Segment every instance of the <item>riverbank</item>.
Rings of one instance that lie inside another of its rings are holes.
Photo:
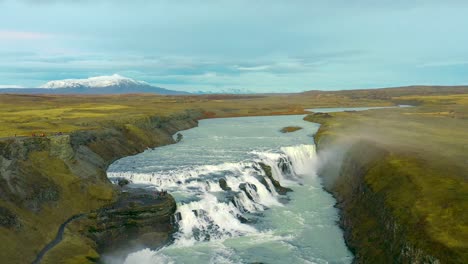
[[[116,159],[141,152],[146,149],[174,143],[172,136],[175,132],[196,126],[201,113],[194,111],[165,118],[152,118],[138,119],[131,123],[109,125],[100,130],[80,131],[58,137],[46,138],[24,138],[10,139],[0,142],[0,150],[2,175],[0,207],[6,217],[1,221],[0,236],[9,243],[3,243],[0,252],[0,259],[13,263],[25,263],[32,262],[41,249],[56,236],[58,227],[70,217],[82,213],[90,212],[112,204],[119,196],[120,190],[107,179],[106,172],[108,166]],[[61,259],[69,259],[81,263],[96,259],[96,249],[90,246],[89,242],[78,234],[69,234],[73,239],[69,241],[75,245],[75,250],[62,251]]]
[[[323,164],[321,172],[326,189],[332,193],[337,200],[337,207],[341,210],[340,224],[345,232],[345,238],[349,247],[355,254],[355,263],[466,263],[468,259],[468,198],[467,152],[468,140],[465,135],[468,130],[468,101],[466,96],[429,96],[422,98],[418,98],[420,107],[401,109],[392,109],[358,112],[350,112],[309,115],[306,120],[322,124],[315,138]],[[399,98],[403,100],[417,98]]]
[[[128,188],[124,187],[116,202],[109,206],[83,215],[67,225],[65,230],[61,229],[64,238],[51,247],[46,247],[47,251],[41,263],[59,263],[63,262],[70,263],[86,263],[103,262],[102,255],[111,254],[116,259],[125,258],[129,253],[146,248],[155,250],[165,245],[171,241],[171,236],[176,230],[174,223],[174,214],[176,210],[176,203],[172,195],[166,193],[156,192],[138,188]],[[111,263],[115,261],[106,259]]]

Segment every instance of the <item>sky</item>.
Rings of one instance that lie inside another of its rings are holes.
[[[118,74],[170,89],[190,91],[215,91],[237,90],[253,92],[297,92],[309,90],[332,90],[385,87],[422,84],[433,85],[455,85],[468,84],[468,1],[464,0],[352,0],[152,0],[0,0],[0,86],[36,87],[52,80]]]

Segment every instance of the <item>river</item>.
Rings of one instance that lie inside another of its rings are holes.
[[[129,254],[123,262],[127,264],[166,263],[351,263],[354,257],[345,245],[342,232],[337,224],[338,214],[333,197],[323,190],[320,178],[316,174],[318,161],[312,137],[320,125],[304,121],[302,116],[247,117],[201,120],[198,127],[181,132],[183,139],[177,144],[161,147],[116,161],[108,170],[108,178],[126,177],[135,186],[168,191],[174,196],[178,204],[179,230],[174,236],[174,242],[157,251],[146,249]],[[283,185],[294,190],[286,195],[278,194],[262,168],[261,163],[271,166],[273,177]],[[281,128],[286,126],[299,126],[303,129],[290,133],[280,133]],[[220,188],[219,179],[225,179],[230,192]]]

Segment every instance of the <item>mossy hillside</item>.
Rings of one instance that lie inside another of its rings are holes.
[[[309,114],[302,119],[309,122],[317,123],[321,124],[320,128],[319,129],[314,136],[315,141],[318,141],[325,137],[323,137],[323,135],[327,135],[327,139],[331,140],[333,136],[333,129],[329,129],[329,126],[339,126],[339,123],[334,118],[333,122],[326,122],[333,117],[331,114],[327,113],[323,113],[317,112],[319,113],[315,113]],[[340,113],[334,113],[333,115],[335,116]],[[320,146],[320,144],[317,145]]]
[[[54,238],[58,227],[62,222],[70,216],[80,212],[94,210],[108,203],[113,200],[115,194],[113,188],[109,184],[96,182],[85,183],[77,176],[72,174],[62,160],[49,156],[47,152],[31,152],[27,161],[30,164],[20,164],[24,171],[25,175],[32,175],[36,176],[43,175],[38,178],[53,182],[54,190],[53,199],[47,198],[48,187],[44,190],[41,182],[36,183],[34,178],[29,179],[28,183],[33,185],[35,192],[39,197],[25,198],[34,200],[34,208],[38,208],[33,211],[22,206],[15,206],[10,202],[0,201],[0,205],[9,208],[18,217],[21,227],[16,229],[8,229],[0,228],[0,234],[2,238],[6,238],[9,243],[4,243],[0,252],[0,259],[8,259],[13,263],[20,263],[29,262],[35,258],[35,254],[48,242]],[[22,254],[15,254],[20,251]]]
[[[147,148],[174,142],[170,134],[195,126],[197,116],[185,115],[181,117],[176,117],[151,124],[151,120],[137,120],[127,125],[107,124],[104,130],[80,131],[75,132],[70,135],[48,138],[24,138],[12,139],[2,143],[2,181],[8,180],[9,184],[2,185],[2,194],[7,196],[0,201],[0,207],[8,209],[18,221],[19,225],[15,228],[0,227],[0,236],[10,243],[3,244],[0,253],[0,259],[8,259],[13,263],[31,262],[42,247],[54,238],[59,225],[73,215],[93,211],[109,204],[114,201],[116,196],[115,187],[111,185],[106,176],[105,171],[110,163],[117,158],[140,152]],[[149,141],[138,140],[140,132],[150,135]],[[72,257],[67,255],[65,251],[61,257]],[[133,126],[132,130],[128,129],[128,125]]]
[[[129,193],[123,193],[116,202],[104,209],[86,214],[70,223],[66,228],[62,242],[47,253],[43,259],[43,263],[101,263],[104,255],[110,255],[116,258],[124,258],[128,253],[147,248],[156,249],[165,244],[170,238],[170,234],[175,230],[171,223],[171,218],[176,209],[176,203],[172,196],[168,195],[164,197],[158,198],[144,190],[136,190]]]
[[[468,191],[468,183],[449,176],[444,168],[434,166],[430,163],[401,154],[391,155],[371,169],[366,177],[366,181],[372,189],[372,193],[385,194],[385,202],[392,211],[392,215],[408,227],[407,235],[410,242],[420,248],[427,249],[427,252],[446,262],[457,263],[464,263],[468,258],[468,211],[468,199],[466,195]]]
[[[342,167],[341,176],[337,182],[330,188],[338,199],[339,206],[342,210],[341,224],[347,229],[346,236],[348,243],[355,251],[357,261],[367,263],[386,263],[390,262],[405,263],[423,262],[430,263],[439,260],[443,263],[464,263],[467,257],[466,252],[466,203],[462,201],[467,189],[466,183],[461,184],[453,179],[440,177],[441,173],[438,169],[401,153],[397,154],[388,152],[373,143],[360,142],[348,151]],[[421,174],[427,178],[420,182]],[[370,155],[364,159],[362,155]]]
[[[66,228],[64,235],[63,240],[47,254],[43,257],[42,263],[47,264],[63,263],[66,264],[75,264],[96,263],[99,259],[100,255],[96,251],[96,246],[94,242],[90,239],[80,234],[80,232],[85,232],[85,230],[73,229]]]
[[[352,145],[361,145],[360,150],[343,148],[346,153],[339,179],[328,186],[340,202],[342,210],[342,224],[347,231],[347,243],[357,252],[357,260],[362,262],[372,260],[376,263],[424,260],[428,262],[438,259],[443,263],[467,263],[468,241],[468,199],[467,174],[468,168],[466,147],[468,143],[465,135],[468,130],[468,123],[465,115],[468,111],[466,96],[458,95],[452,96],[422,97],[420,106],[414,108],[381,110],[349,113],[333,113],[330,118],[320,120],[309,117],[311,121],[324,122],[316,136],[320,151]],[[385,155],[375,155],[368,152],[372,148],[380,149]],[[366,145],[361,142],[373,142]],[[364,162],[371,157],[369,163]],[[451,115],[444,114],[451,111]]]

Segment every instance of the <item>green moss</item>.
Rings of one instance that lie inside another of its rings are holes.
[[[104,182],[82,182],[80,178],[72,173],[64,161],[58,158],[49,156],[47,151],[34,151],[29,153],[28,160],[20,162],[24,173],[25,188],[33,188],[28,192],[38,195],[31,196],[25,202],[27,207],[17,206],[13,207],[11,203],[0,201],[0,205],[7,207],[20,219],[21,228],[17,230],[8,230],[0,229],[0,236],[7,241],[0,252],[0,259],[8,259],[13,263],[22,263],[32,261],[38,251],[55,237],[59,225],[71,216],[83,212],[94,210],[112,201],[115,196],[112,185]],[[34,205],[35,210],[31,211],[29,205]],[[26,242],[29,250],[23,250]]]
[[[147,144],[149,144],[149,140],[150,136],[148,133],[148,131],[146,131],[134,125],[130,124],[126,124],[125,127],[128,131],[130,133],[129,138],[131,138],[134,140],[146,143]]]
[[[409,238],[415,243],[420,244],[432,252],[436,251],[440,246],[432,248],[430,241],[434,241],[457,252],[455,258],[464,255],[457,248],[466,247],[468,242],[466,221],[468,200],[468,183],[448,177],[443,177],[444,171],[431,167],[431,165],[417,159],[393,155],[382,161],[368,173],[366,179],[375,193],[385,193],[385,201],[392,210],[394,216],[402,222],[412,227],[407,232]]]

